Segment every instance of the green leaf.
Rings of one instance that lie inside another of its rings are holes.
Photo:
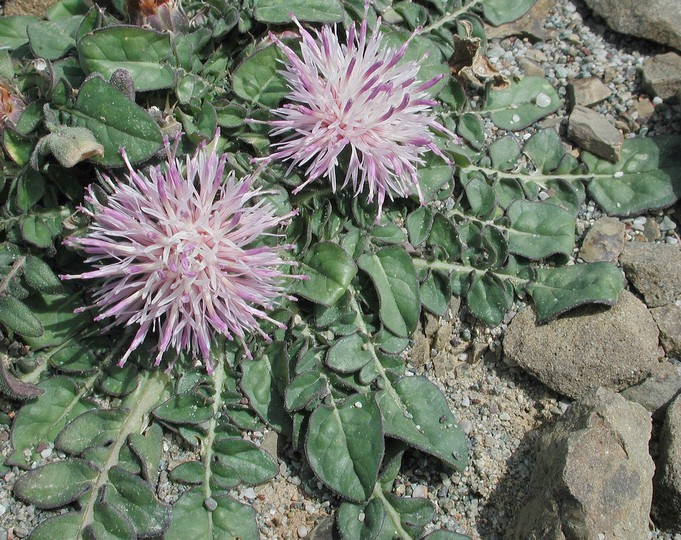
[[[419,168],[418,174],[419,176],[419,182],[423,196],[424,202],[429,202],[435,199],[441,189],[448,184],[453,177],[455,168],[433,153],[429,153],[425,158],[425,165]]]
[[[272,108],[277,106],[283,97],[290,93],[284,77],[279,73],[282,66],[281,62],[286,58],[277,45],[271,45],[256,52],[244,60],[234,71],[232,79],[232,88],[236,95],[249,103],[257,103],[263,106]]]
[[[37,257],[32,255],[27,255],[24,265],[24,277],[29,286],[41,292],[49,294],[56,294],[62,291],[62,285],[60,280],[46,263]]]
[[[57,21],[41,21],[30,24],[27,28],[27,32],[30,47],[36,57],[40,57],[49,60],[56,60],[66,55],[70,50],[76,46],[75,36],[83,19],[83,16],[73,16],[71,17],[58,19]]]
[[[508,88],[501,90],[490,90],[487,94],[487,98],[484,105],[484,110],[491,113],[491,119],[498,127],[511,131],[515,131],[525,129],[536,121],[558,110],[562,103],[555,89],[546,79],[539,77],[526,77],[520,81],[511,83]]]
[[[27,29],[28,25],[39,20],[37,17],[30,15],[18,15],[0,18],[0,48],[6,48],[12,50],[17,49],[28,42]]]
[[[37,385],[45,392],[37,400],[22,407],[15,418],[12,433],[12,443],[13,451],[7,460],[9,464],[25,468],[31,465],[26,456],[28,452],[30,460],[36,458],[35,448],[42,442],[47,443],[54,443],[55,439],[66,424],[83,413],[93,408],[94,404],[82,399],[82,392],[79,392],[75,384],[67,377],[60,376],[47,379]]]
[[[379,392],[377,399],[383,418],[385,434],[403,441],[412,446],[441,460],[446,464],[461,470],[466,466],[467,446],[466,437],[449,408],[441,391],[431,382],[423,376],[402,377],[396,384]]]
[[[303,409],[311,402],[316,399],[320,398],[328,392],[328,384],[326,378],[321,375],[318,371],[306,371],[293,379],[286,390],[285,397],[285,404],[286,408],[289,412],[293,412]]]
[[[93,446],[106,446],[115,441],[120,431],[122,424],[127,417],[129,411],[125,409],[96,409],[84,413],[69,423],[59,435],[56,440],[55,446],[65,452],[76,455]]]
[[[461,255],[461,243],[456,228],[452,222],[438,212],[435,214],[428,241],[430,245],[436,247],[436,256],[440,256],[440,253],[444,254],[448,260],[453,261],[457,260]]]
[[[508,227],[509,252],[535,260],[558,254],[567,256],[571,255],[575,240],[576,217],[572,213],[559,206],[548,203],[523,200],[516,200],[509,207],[507,213],[510,223]]]
[[[105,493],[104,502],[114,505],[123,511],[124,515],[130,520],[139,537],[145,538],[158,536],[162,535],[170,525],[171,517],[171,507],[160,502],[149,485],[141,479],[118,466],[114,466],[108,472],[109,485]]]
[[[333,242],[321,242],[316,244],[309,250],[300,266],[300,273],[306,275],[308,279],[299,281],[294,287],[294,292],[314,302],[329,306],[338,301],[345,292],[356,274],[357,268],[354,262],[343,248]]]
[[[380,500],[376,498],[372,498],[367,504],[358,504],[350,503],[345,501],[341,503],[336,516],[336,524],[342,540],[373,540],[377,538],[384,526],[386,519],[386,514],[383,505]]]
[[[240,480],[246,484],[257,485],[272,479],[278,472],[278,465],[268,452],[258,448],[255,444],[237,437],[223,437],[216,440],[214,444],[215,456],[220,463],[229,467],[238,474]]]
[[[27,213],[35,204],[41,200],[45,192],[45,184],[43,176],[38,172],[32,169],[28,169],[18,178],[16,193],[16,201],[19,208]]]
[[[35,145],[35,140],[29,137],[25,137],[12,129],[4,129],[2,136],[2,140],[4,148],[9,156],[17,165],[22,166],[26,165],[29,161],[32,152]]]
[[[192,537],[203,540],[222,540],[226,539],[257,540],[259,536],[255,512],[252,507],[238,502],[227,495],[213,495],[210,501],[206,500],[202,492],[197,488],[184,493],[173,506],[173,517],[171,526],[164,535],[165,540],[187,540],[187,531],[191,531]],[[215,509],[209,511],[207,507]]]
[[[285,389],[288,383],[288,368],[287,353],[281,348],[282,344],[275,342],[264,356],[257,360],[244,359],[241,363],[242,377],[240,383],[243,393],[248,397],[251,407],[257,412],[260,417],[280,433],[289,433],[291,428],[290,417],[285,413],[284,400]]]
[[[358,502],[368,500],[376,482],[384,450],[384,442],[381,415],[373,395],[355,394],[346,399],[341,405],[324,406],[317,408],[311,416],[306,438],[305,449],[310,466],[321,481],[337,493],[350,500]]]
[[[340,22],[343,18],[344,13],[342,3],[338,0],[316,0],[314,3],[307,0],[254,0],[254,15],[256,20],[267,23],[282,24],[290,24],[292,19],[291,14],[301,21],[328,23]]]
[[[432,520],[434,513],[434,509],[432,504],[427,498],[402,498],[390,493],[386,493],[384,504],[388,504],[399,517],[400,525],[414,537],[420,537],[425,526]],[[398,531],[392,530],[391,534],[396,535]],[[389,527],[392,524],[386,523]]]
[[[22,236],[24,240],[40,248],[47,248],[52,246],[53,239],[59,231],[54,231],[49,222],[39,215],[26,214],[20,218],[20,227]]]
[[[478,115],[474,113],[465,113],[459,118],[459,122],[457,126],[457,133],[476,150],[482,149],[484,145],[485,139],[484,127],[482,121]]]
[[[84,529],[87,537],[99,540],[126,540],[138,538],[136,532],[132,524],[124,514],[114,506],[103,502],[96,502],[93,507],[93,523]]]
[[[369,275],[377,291],[380,300],[379,315],[383,323],[387,328],[398,336],[409,337],[417,327],[420,310],[420,302],[418,290],[418,284],[414,267],[410,257],[402,247],[393,246],[384,248],[373,254],[366,254],[361,256],[358,261],[359,267]]]
[[[204,397],[193,391],[188,392],[173,396],[154,410],[154,416],[160,420],[175,424],[198,424],[207,421],[213,416],[213,412],[211,402]]]
[[[172,57],[172,51],[170,43],[170,34],[134,26],[112,26],[97,30],[83,37],[79,42],[77,47],[81,65],[87,75],[94,72],[102,74],[107,81],[116,69],[124,69],[130,73],[137,91],[147,91],[173,87],[174,79],[173,69],[168,63]]]
[[[435,315],[442,316],[446,314],[451,298],[451,287],[449,277],[442,274],[436,271],[431,271],[420,285],[420,296],[423,307]]]
[[[142,468],[144,478],[152,485],[156,485],[159,474],[159,468],[163,447],[163,431],[159,424],[155,423],[148,427],[144,434],[138,433],[132,433],[128,439],[128,444],[131,450],[139,460]]]
[[[66,539],[77,538],[80,531],[80,526],[82,519],[82,513],[78,512],[70,512],[48,519],[42,522],[32,531],[30,536],[31,540],[52,540],[60,538]]]
[[[410,242],[412,246],[416,247],[423,243],[428,238],[433,222],[433,212],[429,207],[423,206],[408,215],[406,222],[406,226],[408,233]]]
[[[10,296],[0,297],[0,321],[6,328],[23,336],[32,337],[38,337],[42,335],[44,331],[42,325],[38,319],[24,303]]]
[[[107,395],[114,397],[124,397],[136,389],[139,383],[139,372],[136,366],[132,363],[127,363],[123,368],[119,367],[118,365],[108,366],[106,376],[99,381],[99,389]]]
[[[494,212],[496,208],[496,194],[493,188],[489,186],[485,178],[481,174],[472,173],[464,180],[462,174],[462,181],[464,184],[464,188],[471,212],[474,216],[484,217],[488,216]]]
[[[333,370],[343,373],[352,373],[361,369],[365,365],[373,359],[373,354],[367,337],[357,333],[354,333],[336,340],[329,350],[326,359],[326,364]]]
[[[181,483],[187,485],[199,485],[203,483],[204,479],[204,468],[201,462],[197,461],[188,461],[180,464],[170,471],[170,477],[173,482]]]
[[[503,282],[493,273],[488,272],[482,275],[473,274],[466,295],[466,301],[471,313],[488,325],[495,326],[501,323],[505,314],[511,307],[513,300],[513,292],[511,287]]]
[[[90,158],[103,166],[124,166],[119,149],[125,148],[131,163],[135,164],[150,158],[160,149],[162,142],[162,135],[156,122],[146,111],[131,101],[116,88],[99,77],[92,77],[79,90],[75,108],[63,110],[74,125],[85,127],[91,131],[97,140],[104,148],[103,156]]]
[[[543,174],[548,174],[557,168],[564,156],[566,152],[559,135],[554,129],[548,128],[539,131],[532,135],[524,145],[523,151],[532,161],[538,171]]]
[[[502,171],[509,171],[514,168],[521,154],[521,150],[519,145],[515,138],[511,136],[506,136],[496,140],[489,146],[488,151],[493,167]]]
[[[627,216],[640,214],[651,210],[670,206],[681,198],[681,162],[678,157],[681,152],[681,136],[668,136],[664,137],[626,139],[623,145],[620,160],[615,164],[602,160],[591,154],[585,152],[582,157],[590,172],[597,177],[588,184],[589,193],[607,214],[617,216]]]
[[[91,323],[91,316],[85,312],[74,313],[75,309],[82,307],[83,303],[80,291],[76,292],[71,291],[57,295],[37,294],[29,296],[24,302],[41,323],[44,331],[40,337],[24,337],[25,341],[35,350],[56,345],[64,345],[78,330]],[[54,356],[62,356],[60,361],[55,360],[54,365],[62,368],[62,364],[77,364],[76,372],[81,366],[90,371],[97,357],[85,350],[85,345],[76,343],[65,347],[71,349],[68,353],[79,353],[80,357],[68,358],[66,353],[56,352]]]
[[[482,0],[483,15],[493,26],[497,26],[511,22],[523,16],[526,12],[530,10],[537,0]]]
[[[403,230],[403,229],[396,225],[377,225],[372,228],[370,234],[375,241],[380,244],[404,244],[407,240],[407,236]]]
[[[544,323],[575,307],[592,303],[608,305],[614,305],[623,287],[624,281],[621,271],[614,265],[604,262],[589,263],[562,267],[538,269],[533,283],[527,286],[528,292],[533,299],[539,322]]]
[[[92,487],[92,482],[99,473],[98,469],[85,460],[79,459],[72,459],[51,463],[31,470],[18,479],[14,486],[14,492],[17,497],[41,509],[51,509],[60,507],[73,502]]]

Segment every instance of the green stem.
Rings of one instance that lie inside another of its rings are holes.
[[[202,448],[201,452],[204,469],[204,476],[203,487],[205,500],[212,496],[212,491],[210,485],[211,467],[213,456],[213,446],[219,413],[223,404],[222,391],[225,379],[225,355],[223,354],[216,364],[213,374],[213,379],[215,383],[215,394],[212,406],[213,414],[209,422],[207,433],[201,444]],[[209,519],[209,526],[212,531],[212,519]]]
[[[403,528],[399,514],[386,498],[381,487],[380,482],[377,482],[373,490],[372,495],[381,501],[387,515],[390,519],[394,527],[394,531],[401,540],[413,540],[413,537]]]
[[[412,260],[415,268],[420,269],[438,270],[446,273],[450,273],[454,270],[467,273],[474,272],[482,277],[486,272],[486,270],[482,270],[468,265],[452,263],[445,261],[438,260],[430,261],[418,258],[413,258]],[[497,271],[493,273],[500,279],[508,281],[514,284],[523,285],[529,283],[529,281],[518,277],[507,274],[502,274]]]
[[[536,183],[546,190],[545,181],[561,179],[570,182],[589,182],[594,179],[599,178],[612,178],[613,174],[589,174],[585,175],[563,174],[548,174],[516,173],[505,172],[492,168],[470,164],[461,168],[466,171],[477,171],[481,172],[487,176],[499,176],[505,178],[517,179],[523,182],[531,181]]]
[[[483,0],[471,0],[468,4],[464,5],[460,8],[450,13],[445,15],[439,19],[429,25],[423,28],[423,32],[429,32],[457,19],[460,16],[472,10],[472,8],[482,3]]]
[[[122,424],[122,428],[113,444],[108,448],[108,452],[100,473],[97,478],[89,493],[87,504],[85,505],[76,538],[81,538],[86,527],[94,521],[94,506],[99,498],[99,491],[101,487],[108,483],[108,473],[111,468],[118,464],[120,450],[126,442],[129,435],[141,432],[148,420],[148,416],[159,400],[169,382],[169,377],[161,370],[144,371],[137,389],[125,399],[124,404],[130,406],[129,412]]]

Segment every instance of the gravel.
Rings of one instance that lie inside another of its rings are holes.
[[[505,325],[489,329],[476,324],[463,311],[449,321],[434,321],[451,333],[447,350],[410,358],[409,369],[414,374],[426,373],[441,388],[469,438],[470,464],[462,473],[440,469],[434,461],[417,452],[409,452],[394,488],[397,494],[428,497],[436,506],[436,518],[429,531],[443,527],[467,534],[473,539],[493,540],[501,538],[524,499],[535,456],[535,443],[543,430],[563,414],[570,404],[513,365],[508,365],[501,354],[501,341]],[[488,55],[493,65],[508,77],[522,75],[523,58],[533,58],[543,67],[547,78],[565,99],[570,78],[599,76],[612,91],[611,97],[592,108],[604,115],[628,136],[681,133],[681,105],[669,105],[642,92],[640,71],[647,57],[667,51],[661,46],[613,33],[578,0],[557,0],[544,23],[550,37],[542,43],[514,37],[489,40]],[[239,500],[252,503],[258,512],[258,525],[263,538],[308,538],[315,524],[332,513],[339,501],[313,477],[300,456],[288,449],[281,458],[279,475],[267,485],[241,488],[233,493]],[[11,529],[14,538],[25,538],[35,525],[55,512],[40,511],[13,498],[10,489],[21,471],[0,469],[4,479],[0,488],[0,540],[6,540]],[[678,244],[677,224],[680,218],[671,211],[658,211],[644,218],[625,219],[627,240],[640,238]],[[195,455],[167,440],[157,495],[167,504],[176,501],[184,488],[168,481],[168,470]],[[579,210],[578,233],[582,236],[594,221],[603,215],[590,200]],[[639,123],[637,103],[646,97],[656,107],[648,124]],[[554,126],[563,131],[568,112],[565,107],[540,123],[539,127]],[[4,459],[10,451],[8,426],[0,425],[0,453]],[[487,142],[507,134],[485,119]],[[63,457],[48,446],[42,450],[40,464]],[[649,534],[654,539],[681,540],[681,536],[657,530]],[[512,135],[525,140],[538,128],[532,127]],[[472,107],[479,106],[483,96],[472,97]],[[447,371],[441,369],[443,354],[448,357]],[[7,404],[0,403],[0,410],[11,410]],[[248,436],[260,444],[263,438]]]

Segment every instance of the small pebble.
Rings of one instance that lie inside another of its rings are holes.
[[[308,530],[306,526],[299,526],[297,530],[297,533],[299,538],[303,538],[307,537],[308,533]]]

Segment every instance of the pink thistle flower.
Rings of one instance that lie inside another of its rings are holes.
[[[399,64],[415,34],[397,50],[383,48],[379,20],[371,36],[367,37],[366,15],[357,34],[354,24],[347,31],[346,44],[341,44],[335,29],[326,26],[316,32],[316,39],[293,18],[300,30],[302,59],[275,36],[271,35],[288,60],[283,74],[292,89],[287,99],[294,102],[272,111],[282,119],[271,121],[273,136],[288,135],[283,141],[273,144],[276,150],[264,160],[291,160],[291,167],[308,164],[305,182],[295,189],[294,194],[319,177],[328,177],[334,192],[337,188],[336,169],[342,151],[349,148],[349,159],[342,188],[351,182],[356,195],[368,187],[368,201],[377,200],[379,219],[385,198],[406,197],[415,192],[423,203],[416,166],[424,164],[421,154],[429,150],[444,157],[434,142],[433,128],[450,136],[456,137],[428,114],[435,103],[427,91],[441,79],[443,74],[425,82],[419,82],[415,77],[425,56],[419,60]]]
[[[0,82],[0,134],[5,126],[15,126],[25,109],[25,104],[17,92],[15,92],[7,85]]]
[[[238,181],[232,171],[223,179],[226,155],[219,156],[202,146],[193,157],[187,157],[185,175],[176,156],[179,135],[173,149],[166,140],[167,163],[163,171],[160,166],[150,168],[148,176],[133,169],[123,149],[122,154],[128,170],[127,183],[110,183],[113,191],[105,205],[99,202],[91,189],[85,199],[94,210],[82,209],[93,221],[84,237],[70,237],[66,242],[83,250],[89,257],[86,262],[95,264],[97,269],[76,275],[64,275],[62,279],[105,279],[104,283],[94,294],[94,306],[101,312],[95,319],[113,318],[111,325],[139,326],[127,351],[120,360],[121,367],[152,330],[159,333],[155,366],[169,348],[199,354],[211,373],[210,346],[212,337],[219,334],[240,341],[250,358],[250,352],[245,343],[246,334],[254,331],[269,339],[259,327],[259,320],[266,320],[280,327],[286,327],[267,316],[266,310],[276,306],[280,297],[285,295],[280,279],[289,276],[280,269],[287,264],[280,256],[280,251],[291,246],[268,247],[257,242],[262,237],[274,234],[265,232],[286,222],[295,212],[278,217],[273,207],[258,197],[269,192],[253,188],[253,176]]]

